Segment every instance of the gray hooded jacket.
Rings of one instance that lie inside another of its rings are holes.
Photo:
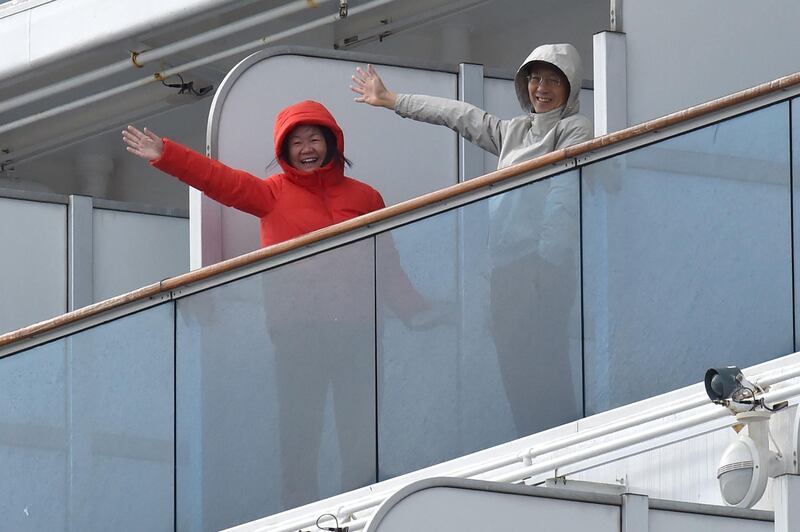
[[[520,66],[515,77],[515,89],[521,105],[527,114],[508,120],[502,120],[470,104],[444,98],[420,95],[398,94],[395,107],[396,113],[403,117],[434,124],[445,125],[484,149],[499,157],[498,168],[503,168],[572,145],[591,139],[591,122],[579,113],[579,94],[582,80],[580,56],[571,44],[554,44],[537,47]],[[535,61],[543,61],[551,64],[563,71],[569,81],[570,92],[565,106],[543,114],[534,114],[528,93],[526,76],[530,64]]]
[[[577,50],[570,44],[542,45],[532,51],[519,68],[515,77],[515,88],[520,104],[527,114],[508,120],[502,120],[470,104],[443,98],[418,95],[398,95],[395,110],[401,116],[420,121],[447,126],[477,145],[499,157],[498,168],[503,168],[572,145],[588,140],[592,137],[590,121],[578,113],[581,82],[581,62]],[[545,183],[511,191],[492,198],[489,203],[490,217],[488,236],[492,259],[496,266],[533,254],[554,265],[563,267],[575,259],[578,229],[578,177],[568,175],[550,179]],[[543,61],[555,65],[567,76],[570,92],[565,106],[542,114],[532,112],[526,77],[530,64],[535,61]]]

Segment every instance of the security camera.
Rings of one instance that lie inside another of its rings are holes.
[[[737,366],[707,369],[704,380],[707,394],[713,403],[725,406],[736,416],[739,426],[737,439],[727,447],[720,461],[717,474],[721,495],[726,504],[741,508],[750,508],[756,504],[764,494],[768,478],[782,473],[783,467],[781,455],[769,449],[769,422],[771,414],[788,406],[786,401],[768,406],[762,397],[766,390],[762,387],[746,379]]]
[[[756,396],[764,393],[764,389],[746,379],[739,368],[735,366],[730,366],[719,368],[710,368],[705,375],[705,386],[708,397],[715,403],[725,406],[734,414],[751,411],[764,404]]]
[[[761,410],[741,413],[735,417],[747,430],[741,430],[737,439],[725,450],[719,464],[717,475],[721,494],[725,503],[731,506],[742,508],[750,508],[756,504],[764,494],[769,477],[779,475],[782,471],[781,455],[769,449],[768,437],[770,412]]]

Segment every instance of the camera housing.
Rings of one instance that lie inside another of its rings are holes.
[[[729,445],[723,454],[717,470],[717,477],[723,501],[728,505],[741,508],[752,508],[764,495],[769,477],[780,474],[783,466],[780,455],[769,448],[769,423],[771,412],[761,410],[737,414],[737,420],[747,428],[740,431],[737,439]]]

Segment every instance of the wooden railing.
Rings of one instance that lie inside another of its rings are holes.
[[[533,159],[468,181],[450,186],[424,195],[287,241],[156,283],[8,333],[0,335],[0,347],[31,339],[65,326],[135,302],[155,297],[221,274],[226,273],[293,250],[298,250],[324,240],[429,206],[441,203],[477,190],[489,187],[510,179],[569,159],[573,159],[625,141],[635,139],[737,106],[800,85],[800,72],[751,88],[572,146]]]

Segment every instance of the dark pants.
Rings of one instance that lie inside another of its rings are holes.
[[[560,268],[552,265],[534,254],[530,254],[493,270],[491,278],[491,328],[506,392],[519,436],[528,435],[576,419],[580,414],[575,398],[574,386],[580,386],[581,382],[573,383],[569,356],[570,312],[575,300],[575,292],[578,281],[576,269],[573,264]]]

